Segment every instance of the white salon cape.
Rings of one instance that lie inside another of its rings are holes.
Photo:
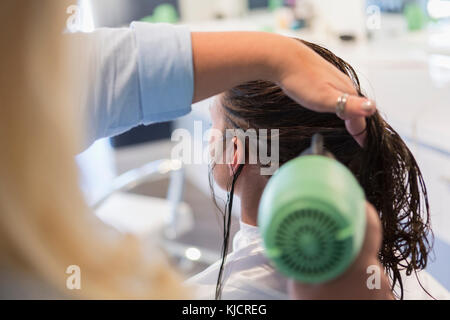
[[[75,48],[72,52],[71,62],[81,69],[84,78],[77,99],[78,112],[86,126],[86,147],[98,139],[119,134],[139,125],[171,120],[186,114],[191,110],[194,86],[191,38],[189,30],[185,27],[166,24],[151,24],[140,22],[133,22],[129,28],[113,29],[103,28],[87,34],[71,34]],[[286,279],[276,271],[265,256],[258,228],[241,223],[241,227],[233,240],[233,251],[228,255],[224,273],[223,299],[287,299],[286,288]],[[220,263],[219,261],[186,282],[194,286],[197,298],[213,299]],[[405,298],[425,299],[429,298],[420,287],[415,278],[409,277],[404,279],[405,285]],[[447,292],[431,277],[424,273],[422,283],[437,298],[448,298]]]
[[[222,299],[229,300],[244,300],[253,299],[258,300],[289,299],[286,289],[287,287],[287,280],[277,272],[270,262],[265,256],[261,238],[259,232],[259,228],[244,223],[240,220],[240,230],[235,234],[232,244],[232,252],[227,255],[226,262],[224,266],[223,279]],[[186,284],[192,286],[196,292],[196,296],[200,299],[215,299],[215,291],[221,259],[202,272],[187,280]]]

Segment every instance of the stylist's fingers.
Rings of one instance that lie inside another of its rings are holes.
[[[361,147],[365,146],[367,134],[366,127],[367,126],[366,119],[365,117],[356,117],[345,121],[346,128],[348,132],[349,132]]]
[[[349,120],[356,117],[367,117],[373,115],[376,111],[376,106],[375,102],[369,99],[357,95],[349,94],[342,114],[337,115],[344,120]],[[326,106],[329,112],[337,112],[336,108],[338,103],[338,99],[346,93],[335,89],[329,89],[329,97],[326,101],[327,106]]]
[[[366,117],[373,115],[376,111],[376,106],[375,102],[367,98],[353,95],[348,95],[343,111],[336,114],[342,119],[345,120],[346,129],[354,138],[362,148],[365,144],[367,135],[366,128],[367,124],[366,121]],[[335,112],[337,111],[336,107],[337,107],[339,97],[345,94],[337,92],[338,96],[335,101]]]

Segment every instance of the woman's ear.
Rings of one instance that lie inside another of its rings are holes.
[[[244,146],[240,139],[239,140],[236,136],[232,138],[232,146],[233,150],[231,162],[228,164],[230,177],[231,176],[235,175],[234,174],[238,169],[239,165],[244,164],[245,164],[245,157]]]

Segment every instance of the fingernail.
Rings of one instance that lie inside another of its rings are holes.
[[[363,102],[361,106],[362,109],[368,112],[374,112],[376,108],[375,102],[374,102],[371,100],[366,100],[368,101]]]

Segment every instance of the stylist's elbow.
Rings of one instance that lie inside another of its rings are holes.
[[[365,300],[380,299],[394,299],[388,276],[384,273],[384,269],[378,259],[378,254],[382,241],[382,228],[380,220],[373,206],[367,203],[367,223],[365,239],[361,250],[358,257],[344,274],[329,282],[321,284],[305,284],[299,283],[293,280],[289,281],[288,286],[289,294],[292,299],[306,300],[319,299],[361,299]]]

